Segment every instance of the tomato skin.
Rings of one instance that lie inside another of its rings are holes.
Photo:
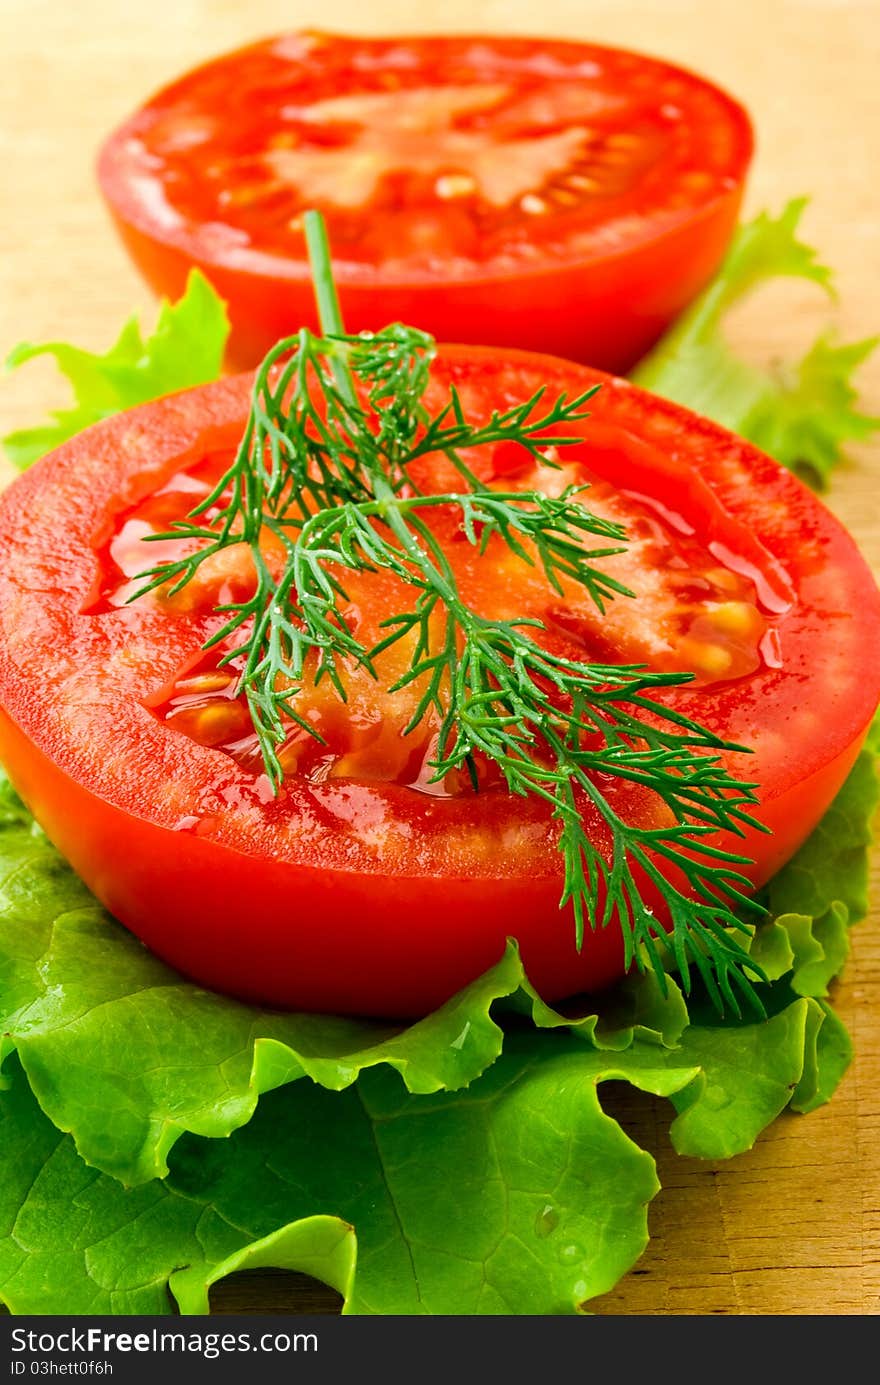
[[[261,807],[243,795],[248,779],[227,757],[170,730],[145,707],[144,698],[196,654],[203,634],[197,623],[130,608],[88,615],[98,544],[113,516],[175,469],[235,440],[243,422],[251,380],[241,376],[145,406],[82,433],[15,483],[0,501],[0,753],[17,788],[54,841],[106,906],[163,958],[203,984],[247,998],[306,1009],[409,1017],[430,1011],[501,956],[507,936],[518,938],[529,978],[548,1000],[603,986],[620,974],[624,956],[616,928],[590,934],[578,955],[570,910],[559,910],[561,863],[544,808],[529,801],[428,800],[406,788],[339,783],[348,806],[388,825],[390,854],[384,862],[358,837],[325,827],[319,791],[292,783],[287,805]],[[731,538],[733,518],[750,525],[789,574],[799,597],[782,628],[787,662],[747,679],[675,695],[674,702],[723,735],[756,746],[752,763],[735,758],[736,771],[763,784],[759,818],[775,830],[724,842],[754,857],[751,878],[761,884],[791,855],[821,816],[856,756],[880,692],[880,651],[872,637],[880,617],[880,594],[848,535],[796,478],[724,431],[627,384],[563,362],[516,353],[445,347],[436,374],[488,400],[531,396],[537,378],[553,393],[602,383],[592,426],[598,452],[611,456],[616,435],[627,474],[653,445],[667,496],[687,472],[710,483],[704,523],[715,539]],[[528,849],[481,851],[480,822],[491,809],[504,829],[532,831]],[[214,807],[197,821],[184,815],[207,789]]]
[[[571,918],[559,912],[559,880],[472,881],[450,878],[430,882],[430,892],[442,894],[442,910],[427,909],[424,879],[373,876],[369,883],[369,919],[365,914],[364,880],[348,873],[249,857],[201,837],[169,831],[121,811],[64,774],[0,711],[0,756],[17,790],[54,843],[113,915],[128,925],[154,953],[205,986],[249,1000],[322,1012],[412,1018],[431,1012],[502,957],[508,936],[517,935],[532,982],[546,995],[562,995],[582,988],[576,978],[581,973],[594,989],[606,985],[623,972],[622,935],[612,927],[593,937],[581,959],[574,953]],[[416,970],[401,968],[401,959],[416,953]],[[297,947],[290,948],[290,931],[296,930]],[[289,899],[302,904],[278,906]]]
[[[560,243],[541,244],[540,227],[534,228],[533,254],[512,268],[492,263],[463,271],[441,247],[435,269],[409,272],[404,267],[347,266],[336,243],[336,273],[344,318],[349,331],[373,330],[389,321],[409,321],[442,340],[513,347],[554,354],[622,374],[640,358],[710,279],[720,263],[735,227],[753,143],[748,116],[736,102],[704,80],[671,65],[592,45],[563,41],[444,36],[399,40],[395,46],[411,52],[427,74],[464,47],[489,48],[509,63],[534,61],[537,52],[558,64],[590,61],[636,65],[636,81],[648,86],[670,81],[686,92],[710,93],[714,104],[709,117],[699,107],[689,118],[716,122],[725,176],[716,180],[709,193],[681,193],[682,206],[664,220],[654,220],[653,191],[636,190],[609,200],[608,236],[580,250],[573,248],[579,223],[559,231]],[[269,40],[192,71],[155,96],[108,138],[99,156],[98,179],[119,234],[139,270],[158,293],[174,298],[182,292],[190,266],[197,265],[227,302],[233,327],[227,359],[234,369],[251,369],[280,338],[304,325],[318,327],[304,244],[263,254],[218,242],[213,224],[200,223],[197,211],[177,225],[167,223],[140,191],[148,172],[134,161],[130,150],[153,113],[191,103],[202,73],[228,69],[230,80],[253,63],[261,75],[272,46]],[[392,40],[355,40],[319,35],[330,65],[351,46],[381,52]],[[317,196],[311,200],[329,214]]]
[[[339,296],[347,331],[374,330],[389,320],[414,323],[440,340],[518,348],[584,362],[614,373],[623,373],[640,359],[708,282],[719,267],[736,225],[743,192],[741,185],[703,214],[664,236],[613,256],[551,267],[535,273],[479,280],[373,284],[339,283]],[[232,370],[250,370],[297,323],[318,330],[312,283],[303,273],[264,275],[218,262],[159,240],[128,215],[124,187],[113,185],[113,175],[105,163],[102,177],[117,229],[136,266],[155,292],[175,301],[184,291],[190,267],[198,267],[226,302],[233,327],[226,360]]]
[[[589,934],[581,954],[574,949],[571,913],[559,911],[559,879],[472,880],[448,877],[428,882],[418,878],[371,877],[368,909],[363,879],[345,873],[269,861],[234,852],[214,841],[168,830],[116,808],[61,772],[0,709],[0,756],[16,789],[54,843],[107,908],[163,960],[206,987],[252,1001],[319,1012],[413,1018],[432,1012],[502,957],[508,937],[516,938],[529,980],[545,999],[560,999],[582,991],[600,991],[624,973],[623,935],[615,925]],[[772,852],[753,873],[759,884],[791,855],[839,789],[861,746],[859,739],[825,770],[768,806],[761,815],[776,835],[770,840],[754,834],[737,848],[761,854],[765,841],[772,840]],[[279,900],[303,900],[301,908],[279,907]]]

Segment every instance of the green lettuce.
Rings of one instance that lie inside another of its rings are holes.
[[[82,1163],[69,1140],[41,1114],[21,1070],[12,1070],[9,1088],[0,1094],[0,1133],[4,1167],[0,1190],[0,1298],[13,1313],[159,1313],[168,1311],[167,1283],[182,1265],[183,1297],[193,1305],[209,1283],[226,1273],[265,1264],[304,1271],[345,1293],[355,1264],[352,1228],[334,1218],[317,1216],[274,1227],[264,1236],[241,1227],[227,1204],[219,1207],[210,1187],[201,1195],[157,1182],[132,1192]],[[252,1163],[250,1171],[256,1188],[262,1172]]]
[[[71,1141],[45,1118],[14,1059],[0,1105],[4,1176],[0,1186],[0,1273],[0,1297],[13,1312],[168,1312],[167,1285],[183,1312],[207,1312],[209,1287],[225,1274],[254,1264],[304,1270],[342,1293],[347,1314],[568,1314],[581,1311],[592,1297],[609,1291],[647,1245],[647,1205],[659,1189],[653,1161],[602,1108],[597,1087],[619,1080],[674,1102],[671,1136],[679,1151],[720,1158],[742,1151],[789,1102],[807,1066],[817,1071],[818,1055],[803,1040],[823,1023],[813,1001],[799,1000],[764,1025],[695,1033],[691,1042],[676,1051],[636,1039],[622,1052],[594,1049],[573,1032],[511,1031],[497,1061],[464,1092],[410,1095],[389,1068],[374,1068],[342,1094],[306,1081],[264,1097],[249,1123],[224,1142],[185,1137],[170,1154],[168,1177],[132,1189],[84,1164]]]
[[[131,1190],[82,1162],[72,1144],[41,1113],[22,1073],[13,1068],[0,1107],[4,1175],[0,1187],[0,1296],[14,1313],[169,1312],[168,1285],[183,1312],[207,1312],[209,1286],[231,1270],[255,1264],[305,1270],[343,1293],[347,1314],[570,1314],[613,1287],[647,1245],[647,1206],[659,1188],[653,1161],[601,1107],[597,1087],[613,1079],[682,1103],[683,1147],[702,1147],[701,1133],[709,1129],[711,1146],[732,1152],[746,1145],[789,1099],[804,1059],[798,1017],[778,1016],[764,1045],[738,1044],[705,1074],[687,1055],[637,1041],[619,1054],[594,1049],[569,1032],[512,1031],[498,1060],[464,1092],[411,1096],[388,1068],[373,1069],[342,1094],[305,1081],[265,1097],[249,1123],[225,1142],[185,1138],[172,1153],[167,1177]],[[750,1082],[737,1070],[744,1053],[753,1065]]]
[[[797,238],[797,230],[806,202],[802,199],[791,201],[777,219],[765,213],[739,229],[720,271],[700,297],[687,309],[635,369],[631,378],[643,387],[682,404],[740,434],[823,490],[846,442],[864,440],[880,426],[880,419],[865,415],[856,408],[857,393],[851,377],[877,344],[878,338],[837,345],[828,333],[821,334],[799,362],[778,364],[771,372],[758,369],[736,356],[723,337],[723,324],[732,307],[764,284],[781,277],[808,279],[830,294],[832,287],[831,271],[819,261],[815,251]]]
[[[198,270],[191,270],[183,296],[173,305],[163,300],[154,332],[144,339],[135,317],[128,320],[114,345],[105,354],[94,354],[68,344],[56,342],[36,345],[24,342],[13,349],[6,362],[13,369],[40,355],[51,355],[73,388],[75,406],[52,413],[50,424],[9,433],[2,442],[13,465],[22,470],[46,453],[94,423],[110,415],[169,393],[214,380],[220,374],[229,325],[225,304]]]

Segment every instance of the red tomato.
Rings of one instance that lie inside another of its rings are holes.
[[[226,460],[246,417],[250,378],[238,377],[162,400],[104,422],[74,439],[18,480],[0,500],[0,751],[15,784],[51,837],[110,910],[160,955],[207,986],[284,1005],[343,1012],[412,1016],[433,1008],[499,958],[508,935],[518,937],[528,972],[543,995],[553,999],[605,984],[623,970],[618,928],[589,933],[578,955],[571,913],[558,908],[563,872],[554,826],[542,801],[513,797],[489,775],[479,795],[459,783],[427,785],[431,730],[403,738],[413,693],[388,694],[393,665],[378,680],[352,675],[345,707],[321,685],[304,688],[300,709],[318,724],[328,744],[290,737],[284,786],[277,800],[255,759],[249,721],[228,677],[202,649],[218,601],[248,590],[248,565],[235,546],[174,599],[157,595],[126,605],[131,578],[162,556],[141,540],[190,508]],[[671,703],[755,754],[727,756],[737,774],[761,783],[760,817],[774,832],[719,840],[754,857],[754,883],[764,882],[802,841],[826,808],[854,759],[880,694],[880,595],[852,540],[818,499],[779,465],[713,424],[618,380],[551,358],[462,347],[442,349],[427,402],[436,409],[454,381],[475,423],[545,387],[549,397],[603,383],[580,443],[563,451],[563,471],[550,471],[511,445],[483,449],[471,463],[506,487],[591,479],[591,507],[627,522],[629,551],[605,566],[639,593],[599,617],[578,586],[560,596],[507,548],[490,545],[482,560],[441,511],[429,511],[464,593],[484,614],[541,618],[549,645],[570,655],[691,669],[697,681],[670,694]],[[365,643],[401,596],[386,574],[362,574],[351,580],[348,617]],[[633,822],[657,822],[657,802],[641,791],[620,791],[616,807]],[[419,477],[422,488],[447,484],[438,464]],[[607,840],[590,816],[585,817],[600,846]]]
[[[635,54],[576,42],[497,37],[348,38],[313,33],[285,35],[226,55],[187,74],[152,98],[109,138],[99,158],[99,182],[135,263],[158,291],[177,298],[192,263],[202,268],[229,305],[233,326],[231,361],[252,367],[281,336],[316,322],[302,226],[302,211],[317,206],[328,222],[344,316],[350,332],[377,327],[395,319],[416,324],[443,340],[507,345],[549,351],[619,372],[629,368],[713,275],[734,228],[753,141],[744,110],[718,88],[683,69]]]

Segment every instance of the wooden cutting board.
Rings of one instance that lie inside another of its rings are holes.
[[[805,231],[836,271],[841,300],[833,318],[846,339],[880,331],[880,209],[875,171],[880,164],[880,13],[875,0],[636,0],[546,0],[537,12],[531,0],[423,0],[416,22],[410,0],[374,0],[368,11],[355,0],[252,0],[157,0],[137,8],[119,0],[1,0],[0,51],[5,59],[0,94],[0,356],[19,340],[68,339],[103,350],[133,308],[151,322],[152,305],[114,238],[92,182],[92,161],[99,139],[146,94],[200,59],[291,24],[361,31],[475,30],[568,35],[640,48],[700,70],[728,87],[752,112],[759,139],[746,210],[777,209],[792,195],[812,195]],[[650,1210],[652,1244],[635,1271],[593,1307],[603,1314],[877,1314],[880,1301],[880,920],[878,910],[855,934],[854,955],[835,1001],[856,1042],[856,1060],[831,1104],[808,1117],[782,1116],[749,1154],[716,1165],[676,1157],[668,1144],[664,1105],[637,1096],[610,1098],[629,1132],[656,1154],[663,1189]],[[731,333],[751,359],[761,362],[802,348],[830,311],[816,290],[796,284],[763,296],[740,313]],[[880,572],[880,447],[853,448],[852,461],[837,477],[830,502]],[[220,1287],[213,1301],[217,1311],[336,1311],[333,1294],[287,1276],[258,1274]],[[31,423],[66,400],[48,364],[36,363],[0,384],[0,432]],[[880,415],[880,355],[861,374],[865,408]]]

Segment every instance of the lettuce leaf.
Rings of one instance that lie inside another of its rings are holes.
[[[806,1078],[811,1095],[817,1087],[817,1041],[825,1016],[815,1000],[795,998],[777,1013],[758,1024],[695,1023],[684,1032],[677,1062],[698,1064],[699,1074],[693,1083],[671,1098],[679,1114],[669,1131],[676,1152],[714,1159],[728,1158],[750,1149],[758,1135],[791,1103],[793,1090]]]
[[[24,342],[13,349],[6,364],[13,369],[40,355],[51,355],[73,388],[75,407],[53,412],[51,424],[9,433],[2,442],[13,465],[23,470],[47,452],[104,417],[171,392],[211,381],[220,376],[229,323],[224,302],[198,270],[191,270],[183,296],[173,305],[163,300],[154,331],[145,340],[135,317],[128,320],[114,345],[105,354],[94,354],[60,341],[36,345]]]
[[[250,1124],[224,1143],[187,1139],[175,1150],[168,1179],[131,1190],[89,1168],[40,1112],[20,1072],[0,1099],[3,1156],[14,1172],[0,1184],[0,1226],[16,1230],[0,1239],[0,1296],[13,1312],[168,1312],[167,1283],[185,1312],[205,1312],[209,1283],[245,1262],[306,1269],[347,1295],[347,1313],[573,1313],[584,1299],[608,1290],[641,1252],[647,1239],[646,1206],[658,1189],[652,1158],[635,1146],[598,1104],[597,1082],[622,1071],[619,1057],[584,1065],[584,1047],[562,1036],[545,1036],[540,1060],[522,1039],[464,1096],[408,1097],[391,1073],[376,1069],[349,1092],[334,1095],[309,1082],[266,1098]],[[622,1067],[638,1085],[666,1094],[689,1076],[625,1062]],[[358,1240],[355,1268],[350,1227]]]
[[[0,1299],[12,1312],[153,1314],[170,1311],[166,1284],[181,1265],[185,1293],[192,1302],[206,1285],[234,1270],[269,1265],[304,1271],[345,1293],[349,1290],[355,1264],[355,1242],[351,1227],[333,1217],[316,1216],[274,1226],[264,1236],[239,1227],[237,1219],[227,1220],[228,1208],[217,1207],[210,1188],[201,1196],[156,1183],[131,1191],[82,1163],[69,1140],[41,1114],[20,1068],[12,1072],[9,1089],[0,1094],[0,1132],[5,1170],[0,1189]],[[252,1166],[254,1190],[260,1187],[261,1170]]]
[[[799,362],[778,364],[772,371],[762,371],[736,356],[723,337],[723,322],[733,306],[764,284],[780,276],[810,280],[830,294],[832,287],[831,271],[817,260],[816,252],[796,237],[806,199],[791,201],[777,219],[765,212],[738,230],[722,268],[701,296],[686,310],[630,375],[638,385],[683,404],[746,438],[823,490],[846,442],[864,440],[880,427],[880,419],[858,412],[852,375],[880,341],[876,338],[836,345],[828,333],[821,334]]]
[[[264,1097],[249,1123],[224,1142],[185,1137],[170,1153],[168,1177],[131,1189],[89,1167],[42,1113],[16,1060],[11,1060],[8,1091],[0,1094],[0,1144],[5,1175],[0,1184],[0,1283],[0,1297],[14,1313],[168,1312],[167,1284],[183,1312],[207,1312],[209,1286],[234,1269],[256,1264],[304,1270],[340,1291],[349,1314],[573,1314],[617,1283],[647,1244],[647,1205],[659,1189],[654,1162],[602,1108],[597,1087],[614,1080],[672,1100],[678,1112],[670,1130],[677,1150],[721,1158],[744,1150],[789,1101],[806,1073],[812,1097],[818,1095],[816,1047],[804,1043],[805,1031],[821,1032],[823,1017],[815,1001],[799,999],[765,1024],[690,1031],[675,1050],[635,1037],[625,1051],[597,1050],[575,1031],[512,1030],[498,1059],[463,1092],[410,1095],[386,1065],[363,1073],[357,1084],[338,1094],[306,1081]]]
[[[306,1270],[341,1291],[352,1314],[572,1314],[594,1296],[608,1291],[640,1255],[647,1241],[647,1204],[659,1189],[653,1161],[601,1107],[596,1087],[607,1080],[626,1080],[640,1090],[671,1097],[695,1085],[700,1071],[662,1047],[636,1042],[622,1054],[593,1050],[569,1033],[512,1033],[500,1059],[464,1093],[411,1096],[387,1068],[366,1072],[356,1087],[338,1095],[309,1082],[265,1098],[249,1125],[221,1143],[188,1137],[173,1151],[168,1178],[132,1190],[88,1167],[40,1111],[20,1070],[0,1098],[3,1158],[12,1173],[0,1183],[0,1226],[14,1229],[0,1240],[0,1296],[13,1312],[168,1312],[167,1283],[184,1312],[206,1312],[208,1286],[230,1270],[254,1262]],[[800,1063],[797,1040],[774,1034],[773,1079],[788,1097]],[[688,1119],[713,1118],[719,1081],[735,1071],[736,1054],[688,1101]],[[737,1148],[736,1127],[755,1123],[733,1100],[721,1104],[719,1122]],[[349,1235],[351,1227],[357,1242],[356,1263]]]

